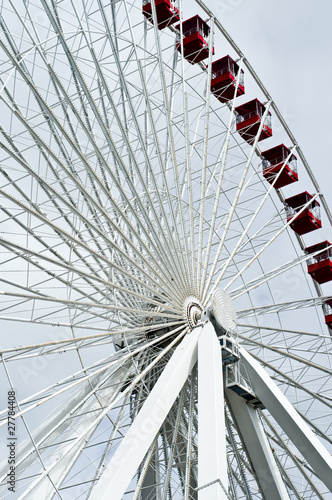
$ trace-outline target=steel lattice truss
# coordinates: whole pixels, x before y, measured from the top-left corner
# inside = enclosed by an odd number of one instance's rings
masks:
[[[267,398],[272,386],[281,391],[296,411],[291,424],[296,434],[295,415],[300,415],[305,429],[326,448],[331,451],[331,340],[321,307],[331,296],[327,286],[321,289],[306,273],[305,239],[295,235],[286,219],[283,193],[263,180],[257,137],[251,147],[235,131],[235,100],[223,105],[210,92],[212,51],[206,64],[189,65],[176,49],[176,31],[172,26],[160,31],[142,15],[142,2],[131,0],[19,0],[5,0],[1,6],[0,136],[1,288],[1,386],[17,389],[17,421],[20,443],[16,466],[16,498],[97,499],[108,484],[113,485],[112,499],[160,500],[224,498],[263,499],[270,482],[281,485],[278,498],[327,499],[329,484],[295,439],[280,423],[280,410]],[[228,292],[237,311],[238,323],[232,339],[240,349],[239,370],[251,390],[267,407],[254,409],[227,387],[227,370],[221,370],[220,346],[209,322],[192,329],[191,306],[207,309],[217,288]],[[245,70],[250,92],[258,92],[265,101],[267,115],[269,108],[280,125],[275,140],[288,141],[299,158],[303,186],[322,202],[324,228],[332,222],[326,202],[302,153],[274,103],[245,58],[205,5],[200,1],[193,5],[180,2],[179,8],[188,17],[194,16],[193,7],[210,21],[209,42],[222,57],[232,50]],[[245,435],[245,424],[239,418],[241,404],[262,437],[268,469],[262,476]],[[1,496],[7,499],[7,458],[1,453]],[[222,458],[222,474],[209,483],[203,464],[214,471]],[[261,395],[259,366],[269,377]],[[8,411],[5,407],[0,422],[5,437]]]

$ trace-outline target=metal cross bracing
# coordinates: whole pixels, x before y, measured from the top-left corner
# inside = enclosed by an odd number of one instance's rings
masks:
[[[312,459],[293,438],[307,428],[307,446],[318,450],[317,437],[331,450],[330,392],[331,388],[330,338],[320,308],[331,296],[327,285],[314,284],[305,272],[308,256],[301,253],[307,237],[293,236],[283,203],[286,196],[262,178],[259,137],[271,107],[291,143],[290,152],[300,156],[299,172],[313,196],[323,202],[325,222],[331,220],[326,202],[299,146],[248,61],[206,6],[198,1],[211,28],[207,43],[217,51],[199,64],[189,65],[184,56],[183,27],[158,29],[158,5],[151,3],[151,23],[143,16],[141,3],[135,0],[66,2],[6,0],[0,15],[2,63],[0,67],[1,219],[1,327],[5,333],[1,341],[1,374],[9,387],[17,389],[17,413],[22,443],[17,462],[17,498],[102,498],[110,487],[121,499],[150,500],[236,498],[329,498],[327,479],[320,474],[328,461],[323,451]],[[212,60],[227,52],[239,55],[238,65],[265,96],[265,113],[251,145],[234,131],[236,99],[221,104],[210,91]],[[228,290],[238,314],[236,349],[224,356],[211,323],[193,328],[218,288]],[[228,385],[227,367],[235,361],[241,392],[251,400],[250,405]],[[284,402],[280,408],[271,397],[271,388],[284,394],[297,413]],[[182,21],[194,13],[187,2],[177,2]],[[6,426],[6,410],[0,413],[0,433]],[[7,498],[4,468],[0,493]],[[180,34],[180,54],[176,48],[176,32]],[[255,444],[247,441],[247,428]],[[235,408],[243,407],[242,420]],[[265,367],[266,379],[257,366]]]

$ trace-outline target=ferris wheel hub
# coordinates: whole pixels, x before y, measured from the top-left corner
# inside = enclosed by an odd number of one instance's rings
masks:
[[[203,308],[198,298],[194,296],[188,296],[185,301],[184,304],[184,316],[187,321],[190,328],[192,329],[197,325],[201,318],[203,312]]]
[[[228,293],[223,290],[216,290],[213,295],[212,300],[212,308],[216,322],[217,322],[219,327],[220,327],[226,331],[234,331],[236,324],[237,318],[235,309],[231,298]]]
[[[228,293],[223,290],[216,290],[212,297],[212,304],[210,308],[205,310],[202,317],[203,321],[206,320],[210,320],[214,324],[217,329],[220,329],[224,332],[233,332],[236,327],[237,318],[235,309],[231,298]]]

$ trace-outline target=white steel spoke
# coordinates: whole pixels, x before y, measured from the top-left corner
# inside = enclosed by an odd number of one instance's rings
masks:
[[[196,254],[196,247],[194,235],[194,223],[193,202],[191,159],[190,146],[189,127],[188,106],[188,97],[186,88],[185,71],[184,49],[183,38],[183,33],[182,0],[179,0],[180,22],[180,42],[181,52],[180,56],[181,62],[182,84],[183,108],[183,114],[185,133],[186,168],[186,172],[189,206],[189,231],[190,237],[191,259],[191,272],[193,275],[193,282],[195,288],[197,281]]]
[[[57,340],[53,342],[49,342],[32,345],[28,345],[16,347],[9,349],[1,349],[0,354],[5,355],[9,362],[12,358],[37,356],[41,353],[46,354],[49,352],[55,353],[57,347],[62,350],[65,345],[67,349],[71,349],[70,344],[74,344],[74,348],[82,348],[86,344],[91,345],[95,341],[97,342],[105,340],[109,342],[111,337],[117,337],[121,338],[122,334],[139,338],[139,335],[152,329],[150,325],[145,327],[126,329],[128,330],[122,329],[118,331],[109,331],[106,333],[90,335],[66,339]],[[153,326],[154,331],[158,332],[159,329],[169,328],[177,325],[184,321],[178,321],[176,322],[158,323]],[[158,339],[156,339],[147,345],[154,345],[157,341],[162,341],[164,337],[162,336]],[[19,353],[23,351],[28,351],[28,353],[8,356],[7,355],[11,353]]]
[[[55,197],[65,204],[65,206],[79,217],[81,218],[80,212],[76,208],[72,203],[70,203],[64,198],[50,185],[28,166],[26,162],[14,155],[5,145],[1,143],[2,147],[18,161],[41,185],[45,187],[46,192],[52,194],[52,200]],[[84,224],[90,227],[101,238],[108,244],[111,243],[107,236],[94,225],[88,219],[84,219]],[[127,261],[129,261],[130,265],[137,268],[137,264],[133,259],[129,259],[128,254],[119,248],[119,246],[112,242],[112,246],[117,249],[117,252]],[[150,262],[142,256],[144,263],[150,270],[150,276],[152,271],[155,275],[156,274],[156,270],[152,268]],[[121,237],[125,239],[128,246],[133,248],[133,250],[137,250],[136,249],[131,241],[121,232],[120,233]],[[111,225],[118,233],[119,228],[112,221]],[[44,222],[50,222],[43,217]],[[32,212],[37,216],[36,212]],[[65,239],[68,235],[64,235]],[[42,216],[40,213],[39,215],[41,218]],[[3,192],[4,196],[6,194]],[[164,279],[161,277],[162,281]],[[52,227],[50,223],[49,225]],[[160,276],[159,273],[157,275]]]
[[[0,316],[0,321],[14,321],[18,323],[29,323],[42,325],[56,327],[64,327],[73,328],[81,330],[86,330],[101,331],[105,332],[109,329],[106,327],[97,327],[93,325],[89,326],[80,325],[73,322],[71,323],[67,323],[60,321],[52,321],[42,320],[30,318],[26,318],[11,316]],[[117,324],[120,322],[114,319],[114,323]]]
[[[250,339],[244,336],[239,334],[239,337],[246,340],[246,342],[247,342],[261,346],[265,348],[266,349],[276,352],[284,357],[288,357],[318,370],[328,374],[332,376],[332,370],[326,367],[319,365],[299,356],[293,354],[289,352],[284,351],[272,345],[272,346],[259,341],[258,340]]]
[[[42,399],[41,399],[36,403],[31,404],[21,412],[17,413],[16,418],[30,411],[41,404],[46,402],[55,397],[69,390],[96,375],[96,374],[104,371],[115,365],[133,357],[137,354],[144,350],[148,347],[158,343],[168,337],[173,336],[183,329],[183,326],[180,327],[169,332],[163,336],[152,341],[150,343],[139,346],[136,350],[133,351],[121,358],[119,358],[96,370],[92,374],[82,377],[61,389],[56,390],[55,392],[50,395],[47,394],[52,387],[48,388],[46,391],[46,396]],[[39,394],[35,394],[33,397],[34,398],[41,395]],[[22,404],[28,402],[24,400],[20,403]],[[179,336],[181,338],[183,335],[183,331]],[[176,338],[171,344],[175,343],[177,340]],[[152,366],[156,363],[156,360],[153,361]],[[4,421],[0,426],[5,424],[7,422]],[[57,384],[53,387],[55,388],[59,385]],[[170,348],[164,350],[167,352]],[[1,412],[0,415],[4,413],[5,412]]]
[[[322,296],[320,297],[313,297],[305,299],[291,301],[261,306],[238,311],[238,318],[245,317],[256,315],[267,314],[277,312],[290,310],[299,309],[310,307],[314,307],[322,305],[325,301],[331,299],[331,296]]]
[[[309,207],[313,200],[317,198],[319,193],[317,193],[305,204],[301,208],[270,240],[261,249],[253,258],[249,260],[249,261],[236,275],[231,281],[227,283],[226,287],[224,289],[228,289],[231,284],[240,276],[241,276],[244,271],[267,249],[282,233],[286,229],[290,226],[292,222],[297,219],[300,214]]]
[[[244,188],[244,184],[257,146],[258,140],[263,129],[264,123],[268,115],[270,104],[271,106],[271,101],[266,104],[264,113],[261,119],[259,128],[256,135],[254,142],[252,145],[250,154],[248,158],[234,199],[232,205],[229,210],[227,219],[221,239],[218,248],[216,256],[214,260],[213,265],[206,283],[203,298],[203,302],[206,303],[209,301],[213,293],[217,286],[217,284],[213,285],[209,294],[207,295],[222,249],[227,235],[239,200]],[[226,148],[225,154],[227,154],[227,150]]]
[[[174,179],[176,186],[177,198],[178,202],[181,230],[187,255],[189,255],[188,249],[188,245],[184,221],[182,197],[180,190],[179,174],[176,153],[175,149],[172,123],[165,77],[163,59],[160,42],[155,2],[151,2],[153,22],[154,25],[155,41],[157,49],[157,54],[160,72],[160,79],[163,95],[165,111],[165,116],[167,124],[168,133],[170,138],[170,145],[172,161],[174,173]],[[184,262],[184,266],[188,266],[190,262]],[[190,270],[185,267],[185,272]]]
[[[234,299],[270,280],[283,273],[302,263],[308,261],[312,257],[319,255],[323,251],[321,250],[308,255],[305,255],[294,260],[295,261],[288,262],[271,271],[266,273],[258,278],[247,283],[245,289],[239,293],[236,294],[236,292],[244,288],[241,287],[232,291],[231,294]],[[329,247],[327,248],[332,248],[332,245]]]
[[[133,120],[134,120],[136,129],[138,133],[141,144],[144,144],[143,136],[136,117],[135,111],[132,106],[132,102],[128,91],[125,78],[124,78],[121,66],[113,40],[112,36],[107,25],[106,17],[103,15],[104,22],[108,31],[108,37],[116,60],[117,66],[123,87],[128,98],[128,102]],[[159,225],[159,213],[158,215],[150,196],[142,174],[138,165],[134,154],[131,150],[130,144],[126,132],[122,129],[122,134],[126,142],[128,150],[130,150],[133,163],[135,165],[136,171],[145,190],[149,199],[149,205],[152,209],[156,221]],[[97,69],[104,87],[106,90],[108,99],[112,106],[113,111],[117,119],[118,124],[121,129],[122,126],[121,121],[105,80],[101,71],[100,66],[93,52],[92,51],[93,58]],[[146,162],[149,168],[149,172],[154,184],[154,186],[158,195],[159,193],[153,172],[151,166],[150,160],[145,147],[141,147],[144,153]],[[169,256],[172,256],[167,238],[165,237],[164,230],[160,225],[160,234],[163,239],[165,244],[169,251]],[[171,234],[171,232],[163,208],[163,204],[159,195],[159,206],[165,218],[168,229],[168,233]],[[98,3],[102,13],[104,11],[100,1]],[[137,57],[136,46],[134,42],[134,49]],[[173,260],[174,267],[176,268],[177,262]],[[138,64],[139,69],[141,68],[139,62]]]
[[[128,312],[137,313],[154,317],[164,317],[169,318],[178,319],[179,315],[170,314],[162,312],[156,312],[149,310],[145,310],[139,309],[129,308],[118,306],[114,306],[106,304],[105,305],[101,304],[88,303],[77,301],[72,301],[51,297],[43,297],[36,295],[20,294],[16,294],[8,292],[0,292],[1,295],[11,297],[17,297],[29,300],[39,301],[54,302],[60,304],[71,306],[78,309],[86,310],[90,310],[91,308],[104,309],[105,311],[110,310],[124,311]]]
[[[265,330],[279,332],[285,332],[300,336],[306,336],[304,335],[325,339],[330,339],[330,337],[331,336],[322,334],[314,333],[309,332],[283,328],[265,326],[263,325],[255,325],[243,324],[238,322],[237,325],[238,327],[242,327],[254,330]],[[316,302],[315,305],[317,305]]]
[[[39,146],[41,147],[49,153],[57,163],[60,163],[58,159],[45,143],[43,143],[36,133],[28,125],[20,114],[17,114],[18,118],[26,125],[32,135],[35,139]],[[111,201],[113,199],[109,197],[109,192],[105,186],[97,179],[98,184],[99,182],[99,186],[104,192]],[[83,160],[89,172],[91,171],[91,167],[78,149],[76,147],[76,150]],[[77,178],[72,174],[62,165],[61,165],[64,169],[67,175],[77,184]],[[4,192],[2,194],[6,196],[11,198],[12,201],[19,203],[18,200],[14,199],[8,194]],[[122,188],[117,180],[113,175],[113,180],[117,183],[119,188]],[[41,218],[42,216],[34,211],[33,212],[35,216]],[[128,223],[131,231],[134,232],[132,225]],[[148,231],[144,228],[143,228],[145,235],[148,235]],[[126,202],[131,206],[129,199],[127,197]],[[119,211],[118,207],[114,204],[115,210]],[[114,228],[118,231],[118,227],[113,224]],[[135,214],[133,207],[132,208],[133,214]],[[155,238],[158,239],[157,235],[155,233]],[[45,221],[50,225],[50,221]],[[25,210],[29,210],[28,209],[25,205]],[[121,219],[126,220],[125,216]],[[13,111],[15,114],[16,112],[14,109]],[[110,220],[109,216],[107,220]],[[156,246],[155,249],[158,251]],[[85,189],[80,187],[80,189]],[[128,256],[125,257],[128,259]]]
[[[214,41],[214,19],[212,17],[209,36],[209,53],[207,77],[206,94],[205,98],[206,102],[205,114],[204,116],[205,124],[202,167],[201,190],[201,198],[199,210],[199,219],[198,242],[197,274],[200,281],[198,284],[199,292],[200,297],[202,294],[202,283],[204,283],[204,277],[201,276],[202,257],[203,245],[203,236],[204,216],[206,192],[207,172],[208,148],[209,135],[210,101],[211,94],[210,90],[210,86],[212,71],[212,60]]]
[[[226,165],[228,151],[229,149],[230,137],[233,126],[234,119],[235,99],[234,97],[232,104],[228,127],[225,142],[223,146],[219,157],[217,163],[218,166],[221,158],[221,167],[218,179],[218,183],[214,206],[213,211],[211,224],[207,246],[206,253],[205,262],[203,270],[202,279],[202,284],[205,285],[207,271],[210,255],[216,221],[218,207],[219,205],[223,179]],[[236,79],[236,83],[234,92],[234,96],[236,96],[239,84],[240,77],[242,65],[242,58],[239,64],[239,69],[238,74]]]
[[[81,270],[76,269],[72,264],[61,261],[58,261],[45,255],[26,248],[13,242],[0,238],[0,245],[10,250],[13,249],[18,252],[17,255],[21,256],[23,259],[28,260],[27,254],[49,263],[51,263],[63,269],[72,271],[77,273],[77,275],[86,277],[89,281],[101,283],[107,288],[109,287],[121,290],[122,287],[118,285],[99,278],[93,274],[88,273]],[[101,256],[101,259],[111,267],[112,267],[129,278],[136,282],[141,286],[153,292],[153,288],[147,285],[128,271],[122,268],[117,264]],[[48,272],[46,268],[44,268],[35,261],[30,262],[35,266]],[[134,295],[138,296],[140,295],[134,292]],[[61,279],[58,276],[57,279]],[[83,291],[81,295],[84,295]],[[68,238],[73,239],[68,236]]]
[[[82,74],[78,66],[66,44],[65,38],[63,37],[62,33],[54,19],[46,2],[42,0],[45,9],[55,30],[58,34],[59,40],[63,45],[76,78],[77,78],[88,99],[94,114],[101,128],[105,134],[105,138],[112,150],[116,158],[119,165],[123,170],[127,179],[130,190],[131,189],[132,193],[140,207],[141,211],[148,226],[156,241],[158,241],[158,236],[149,218],[137,192],[134,185],[131,180],[126,168],[115,146],[114,141],[110,133],[106,128],[99,111],[96,107],[90,92],[86,84]],[[109,171],[112,177],[113,182],[117,184],[120,189],[122,189],[118,181],[111,171]],[[132,205],[128,197],[126,201],[131,207]],[[158,222],[158,217],[156,214],[156,219]],[[135,209],[133,208],[133,213],[135,213]]]
[[[290,152],[286,159],[285,159],[281,168],[277,175],[275,177],[273,181],[253,215],[250,221],[247,225],[241,237],[235,246],[233,250],[225,263],[223,264],[222,269],[218,277],[215,282],[215,286],[218,286],[234,256],[235,256],[255,220],[262,209],[270,194],[274,188],[275,184],[280,176],[284,170],[296,147],[293,147]],[[240,74],[241,66],[240,64],[239,74]]]
[[[159,197],[160,208],[164,215],[168,230],[168,234],[173,239],[178,257],[182,262],[181,253],[182,253],[181,248],[177,248],[180,244],[179,231],[178,233],[175,215],[171,201],[169,188],[167,179],[165,175],[165,168],[161,153],[158,137],[149,99],[148,93],[146,88],[146,84],[142,70],[142,65],[137,53],[137,47],[134,39],[132,27],[130,21],[130,17],[128,14],[128,8],[126,0],[124,1],[125,6],[132,39],[140,76],[145,99],[146,101],[150,124],[153,132],[153,137],[159,160],[162,167],[161,172],[162,170],[164,185],[167,192],[167,197],[169,205],[171,208],[171,214],[177,238],[175,241],[170,228],[167,217],[163,208],[163,202],[159,194],[158,188],[149,159],[146,158],[150,176],[153,181],[154,186]],[[143,145],[143,138],[136,120],[136,126],[139,132],[140,140]],[[177,261],[172,261],[179,271],[183,271],[183,267],[177,267]],[[126,83],[124,77],[122,80],[125,90],[126,88]],[[135,113],[132,107],[131,110],[133,118],[135,119]],[[131,102],[129,97],[128,102],[130,106]],[[143,149],[144,153],[146,151],[144,147]]]

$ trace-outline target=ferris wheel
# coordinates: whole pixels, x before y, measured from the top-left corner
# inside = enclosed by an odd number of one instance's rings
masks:
[[[300,148],[275,103],[246,58],[209,8],[200,0],[195,3],[169,0],[48,0],[4,0],[1,10],[0,151],[1,273],[1,378],[3,409],[0,414],[1,443],[0,494],[2,499],[71,499],[110,500],[332,499],[331,414],[332,244],[327,240],[332,219],[326,200]],[[9,428],[7,395],[16,421]],[[10,445],[15,449],[14,469],[9,468]]]

